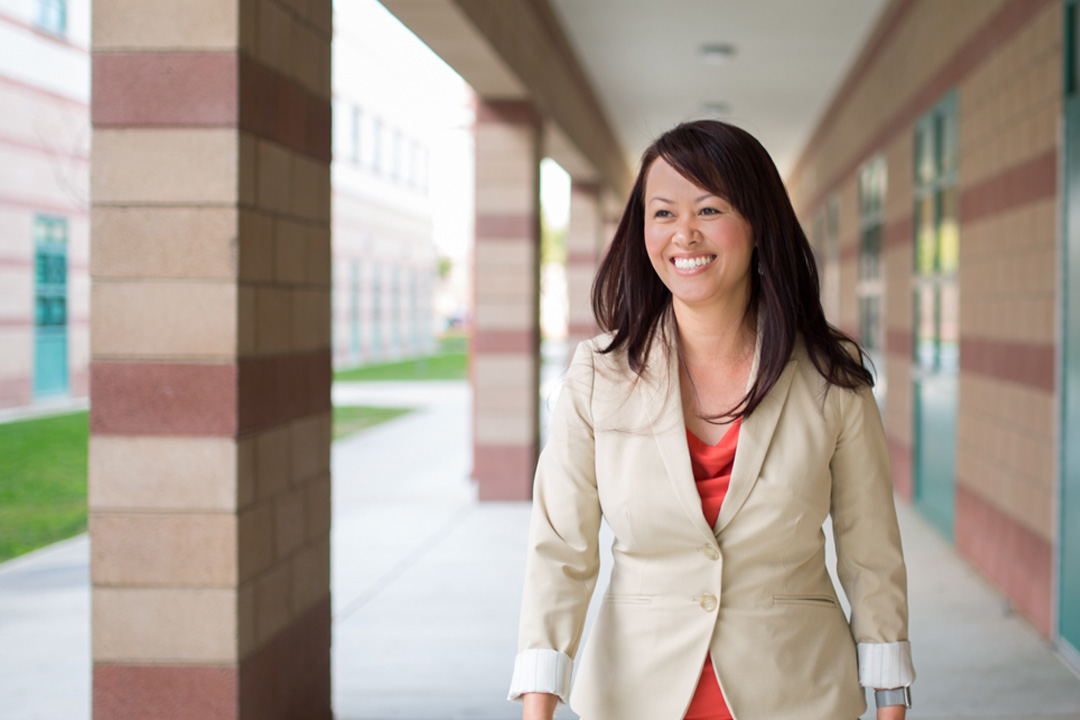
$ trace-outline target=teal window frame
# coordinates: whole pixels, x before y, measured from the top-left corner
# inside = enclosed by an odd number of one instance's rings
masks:
[[[52,34],[60,36],[65,35],[67,30],[67,0],[37,0],[37,15],[35,24],[37,28]]]
[[[880,403],[884,401],[886,389],[884,368],[885,356],[885,337],[883,241],[884,237],[885,199],[887,191],[887,165],[883,156],[876,155],[862,165],[858,174],[858,196],[860,236],[859,253],[855,291],[857,300],[860,341],[868,353],[876,371],[875,395]]]

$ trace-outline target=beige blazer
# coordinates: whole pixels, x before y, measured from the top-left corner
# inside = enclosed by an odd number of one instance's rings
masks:
[[[685,714],[708,651],[735,720],[854,720],[866,709],[863,684],[889,688],[913,680],[907,637],[906,575],[896,518],[887,449],[879,412],[870,390],[828,390],[799,341],[776,386],[741,427],[729,490],[714,528],[705,521],[690,464],[674,354],[656,341],[645,378],[635,378],[622,353],[598,354],[609,338],[604,336],[580,344],[553,414],[548,441],[538,463],[519,639],[519,659],[567,658],[558,673],[567,684],[599,567],[598,533],[602,515],[614,532],[612,575],[578,667],[569,704],[585,720],[678,720]],[[826,569],[823,524],[831,512],[837,550],[838,575],[853,609],[848,622]],[[541,671],[518,663],[514,682],[522,693]]]

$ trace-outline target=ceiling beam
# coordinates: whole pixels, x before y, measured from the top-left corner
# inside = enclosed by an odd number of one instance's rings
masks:
[[[548,0],[382,0],[384,6],[467,81],[483,100],[529,100],[547,121],[555,124],[576,154],[565,153],[567,169],[577,180],[599,181],[621,196],[628,192],[632,177],[623,152],[599,102]],[[596,175],[583,178],[583,157]],[[551,156],[561,164],[559,143],[551,148]]]

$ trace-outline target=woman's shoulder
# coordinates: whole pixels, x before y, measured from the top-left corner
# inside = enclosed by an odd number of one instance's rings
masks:
[[[797,372],[803,382],[809,386],[813,394],[822,400],[821,410],[826,417],[838,420],[849,410],[852,404],[860,404],[873,397],[871,385],[858,381],[851,386],[837,383],[831,383],[815,363],[801,333],[798,333],[790,359],[797,361]],[[852,341],[844,341],[840,344],[854,362],[861,364],[863,358],[859,345]],[[827,362],[824,357],[821,362]]]
[[[623,368],[629,369],[625,345],[612,347],[616,334],[609,332],[605,332],[583,341],[578,344],[570,365],[587,365],[595,371],[615,372]]]

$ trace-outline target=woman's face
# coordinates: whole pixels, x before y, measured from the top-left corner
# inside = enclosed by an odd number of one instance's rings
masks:
[[[647,251],[655,271],[672,294],[675,303],[706,310],[711,305],[721,306],[736,301],[746,302],[750,291],[750,269],[754,240],[751,226],[727,201],[698,186],[680,174],[662,158],[657,158],[648,170],[645,186],[644,234]]]

